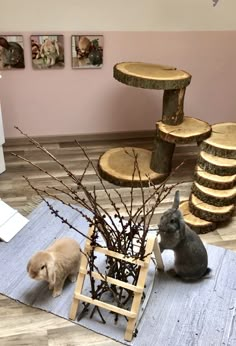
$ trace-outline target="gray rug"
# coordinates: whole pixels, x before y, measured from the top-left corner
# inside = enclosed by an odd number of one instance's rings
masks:
[[[92,320],[86,315],[77,323],[88,328],[125,344],[137,346],[176,345],[236,345],[236,253],[214,246],[207,246],[209,257],[209,266],[213,269],[210,277],[199,282],[189,284],[170,277],[165,273],[159,273],[155,277],[153,289],[149,301],[138,326],[138,333],[131,343],[127,343],[123,340],[126,323],[124,318],[120,318],[118,325],[114,325],[112,314],[103,315],[108,323],[102,324],[97,313]],[[67,236],[77,239],[83,248],[84,239],[77,233],[61,223],[59,219],[52,216],[45,203],[41,203],[29,216],[30,221],[21,232],[16,235],[9,243],[0,242],[0,293],[28,305],[50,312],[67,320],[74,290],[74,284],[66,284],[63,293],[60,297],[53,299],[45,283],[35,281],[29,278],[26,272],[26,265],[30,257],[37,251],[46,247],[56,238]],[[86,234],[88,227],[87,222],[74,211],[54,201],[54,205],[63,215]],[[165,264],[171,267],[173,260],[172,253],[167,251],[163,255]],[[150,270],[149,281],[154,273],[154,269]]]

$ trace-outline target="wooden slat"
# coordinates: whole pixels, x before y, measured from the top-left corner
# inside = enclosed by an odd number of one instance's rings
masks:
[[[135,314],[136,317],[130,317],[128,321],[127,326],[125,333],[125,340],[130,341],[132,340],[135,326],[136,323],[142,297],[143,296],[139,293],[134,293],[134,296],[133,301],[131,307],[131,312]],[[148,270],[148,266],[150,262],[151,255],[153,250],[155,239],[156,241],[156,236],[152,235],[148,239],[146,244],[145,255],[146,256],[144,261],[146,265],[143,267],[141,267],[137,283],[137,287],[138,286],[144,287],[146,280]]]
[[[93,299],[89,297],[82,294],[79,294],[75,293],[75,298],[82,301],[89,303],[94,305],[122,315],[127,317],[134,318],[136,317],[136,314],[127,310],[123,309],[113,305],[100,301],[96,299]]]
[[[111,284],[122,287],[134,292],[139,292],[139,293],[143,292],[144,287],[140,287],[121,281],[108,276],[102,275],[93,271],[89,274],[95,279],[98,280],[105,281]],[[82,269],[79,271],[86,275],[87,274],[87,270]]]
[[[138,265],[142,267],[145,266],[145,262],[140,260],[133,259],[128,257],[126,257],[122,254],[120,254],[116,252],[109,250],[106,248],[98,247],[94,247],[94,251],[110,256],[120,260],[122,260],[126,262]]]

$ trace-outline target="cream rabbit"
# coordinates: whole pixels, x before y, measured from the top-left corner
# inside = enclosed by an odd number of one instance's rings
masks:
[[[73,239],[69,238],[62,238],[56,240],[50,247],[42,251],[37,252],[30,260],[27,265],[27,271],[32,279],[41,280],[46,280],[49,284],[49,289],[53,289],[52,297],[58,297],[61,293],[67,276],[70,280],[72,282],[76,281],[77,274],[79,270],[80,260],[80,247],[78,243]]]

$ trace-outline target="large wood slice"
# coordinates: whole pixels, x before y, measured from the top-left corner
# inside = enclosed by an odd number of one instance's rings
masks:
[[[204,170],[212,174],[214,174],[224,176],[235,175],[236,173],[236,160],[234,159],[230,159],[217,156],[204,152],[206,151],[201,151],[198,157],[198,165]]]
[[[224,190],[212,189],[199,184],[200,183],[194,182],[193,181],[192,187],[192,191],[196,197],[197,197],[203,202],[217,206],[227,206],[235,203],[236,198],[236,187],[235,187],[231,189]]]
[[[185,201],[180,204],[180,209],[184,218],[185,221],[188,226],[197,233],[201,233],[201,234],[210,232],[215,230],[217,226],[217,224],[216,223],[205,220],[202,219],[192,214],[189,208],[189,201]]]
[[[226,189],[230,189],[234,187],[236,183],[236,175],[225,176],[215,175],[217,174],[212,174],[206,171],[197,165],[195,169],[194,176],[195,181],[200,184],[207,187],[214,189],[222,189],[222,190]]]
[[[227,206],[218,207],[204,202],[199,199],[193,194],[191,194],[189,202],[189,208],[192,214],[202,219],[213,222],[222,222],[227,220],[230,219],[233,214],[234,210],[234,204]]]
[[[181,89],[187,87],[190,83],[191,79],[191,75],[185,71],[179,70],[173,67],[161,65],[139,62],[123,62],[115,65],[113,71],[114,78],[120,82],[130,86],[143,88],[148,89],[168,90],[173,89]]]
[[[186,116],[181,124],[175,126],[171,125],[164,124],[162,121],[158,121],[156,124],[160,134],[160,137],[165,141],[172,143],[184,144],[201,141],[209,136],[211,132],[211,127],[208,123],[198,119]]]
[[[221,123],[212,125],[212,131],[211,136],[207,139],[201,144],[201,148],[205,151],[211,154],[227,158],[236,159],[236,123],[230,122],[228,123]]]
[[[124,186],[140,186],[141,183],[143,186],[148,186],[150,180],[155,183],[160,183],[166,179],[167,175],[163,174],[159,174],[150,169],[150,164],[152,152],[148,150],[140,148],[125,147],[120,147],[118,148],[110,149],[101,156],[98,163],[98,168],[101,176],[105,179],[117,185]],[[137,160],[141,178],[141,182],[139,176],[137,169],[133,178],[134,166],[134,161],[135,163],[134,155],[137,155]]]

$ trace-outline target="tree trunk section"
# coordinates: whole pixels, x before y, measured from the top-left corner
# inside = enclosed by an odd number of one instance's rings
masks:
[[[189,227],[194,231],[199,234],[202,234],[210,232],[215,230],[217,226],[216,223],[207,221],[195,216],[190,212],[189,205],[189,201],[185,201],[180,204],[180,211],[181,211],[184,218],[184,220]]]
[[[154,140],[154,147],[152,153],[150,165],[150,167],[153,171],[158,173],[161,174],[170,174],[172,167],[172,159],[175,147],[175,144],[169,143],[164,141],[160,138],[158,129],[157,128],[156,135],[156,136]]]
[[[191,194],[189,202],[189,208],[191,213],[196,216],[202,219],[212,222],[221,222],[229,220],[233,214],[234,210],[234,204],[228,206],[220,207],[215,206],[210,204],[208,204],[200,200],[193,194]]]
[[[181,89],[171,90],[166,90],[164,91],[163,100],[162,121],[164,124],[171,125],[178,125],[182,123],[183,122],[184,114],[184,99],[186,87]]]

